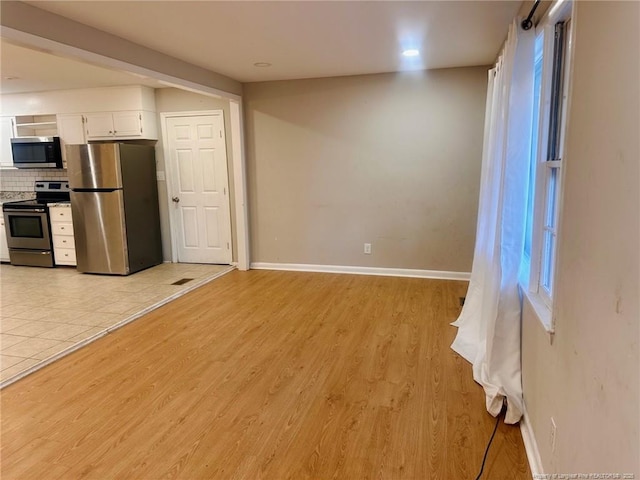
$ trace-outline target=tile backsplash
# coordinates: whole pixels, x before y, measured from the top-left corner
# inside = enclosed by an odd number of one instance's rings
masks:
[[[63,180],[68,178],[66,169],[10,169],[4,170],[0,170],[0,191],[24,191],[31,192],[34,188],[34,183],[38,180]]]

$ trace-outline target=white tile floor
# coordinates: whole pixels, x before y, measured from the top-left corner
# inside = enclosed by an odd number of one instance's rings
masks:
[[[229,266],[192,264],[163,264],[126,277],[82,274],[71,268],[53,268],[21,267],[3,264],[0,268],[0,388],[7,385],[91,341],[131,321],[145,313],[233,269]],[[182,285],[171,285],[182,278],[193,279]]]

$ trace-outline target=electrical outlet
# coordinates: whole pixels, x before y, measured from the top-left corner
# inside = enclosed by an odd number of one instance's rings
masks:
[[[365,243],[364,246],[364,254],[371,254],[371,244],[369,243]]]
[[[557,429],[555,421],[553,417],[551,417],[550,442],[551,446],[551,450],[552,454],[555,451],[557,434]]]

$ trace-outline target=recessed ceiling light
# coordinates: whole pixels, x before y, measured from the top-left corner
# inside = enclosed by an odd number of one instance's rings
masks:
[[[402,55],[406,57],[412,57],[419,56],[420,53],[419,50],[415,49],[407,49],[402,52]]]
[[[269,67],[273,64],[266,62],[257,62],[253,64],[255,65],[253,66],[260,67]]]

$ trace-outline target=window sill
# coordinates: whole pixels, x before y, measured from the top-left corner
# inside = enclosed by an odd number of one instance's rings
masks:
[[[550,342],[555,332],[554,331],[552,316],[552,311],[543,300],[541,296],[538,293],[530,291],[527,285],[521,283],[519,284],[523,297],[523,301],[527,301],[544,330],[550,337]]]

